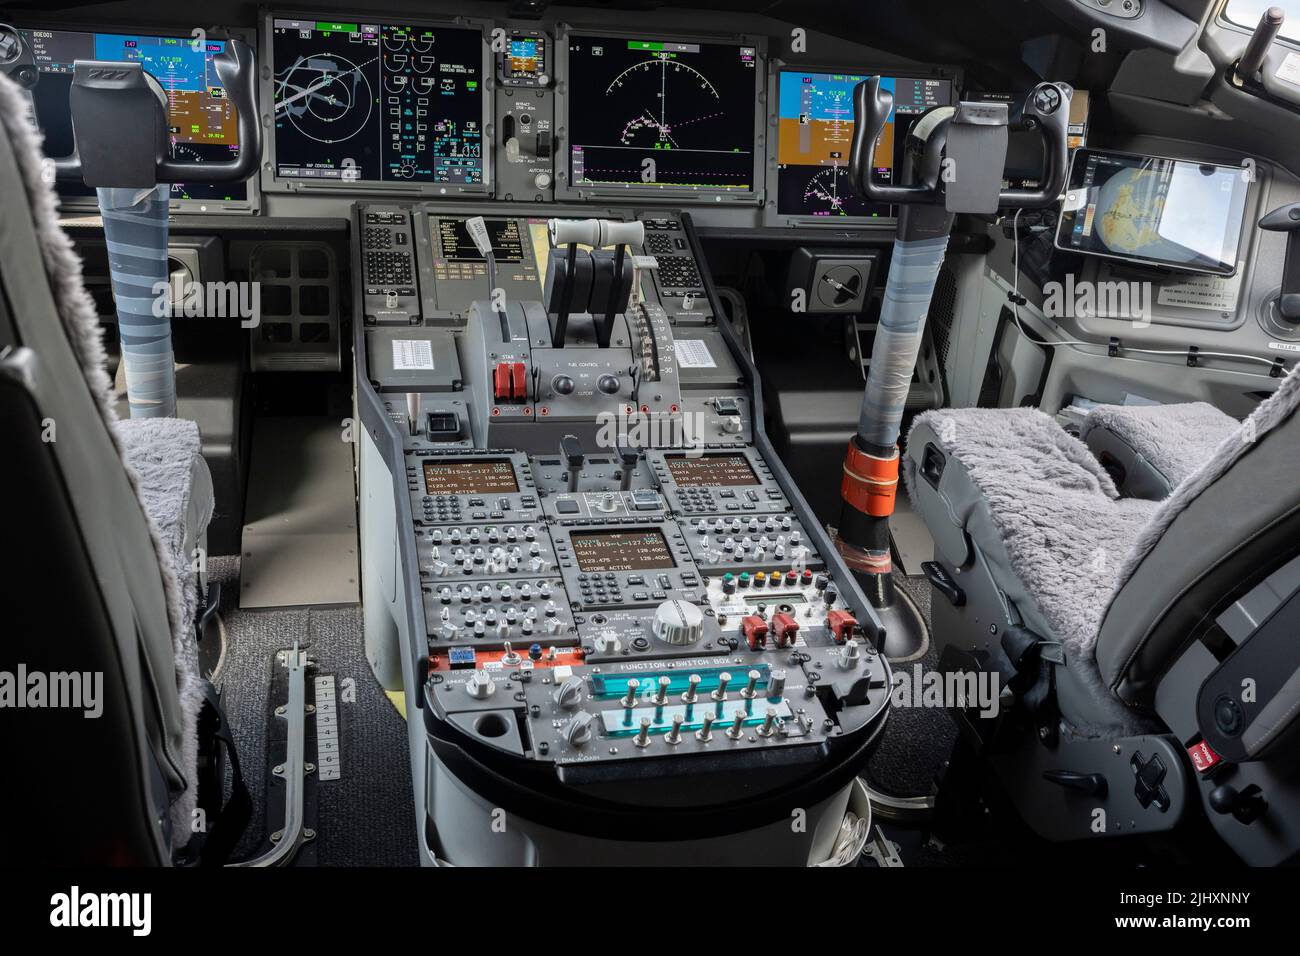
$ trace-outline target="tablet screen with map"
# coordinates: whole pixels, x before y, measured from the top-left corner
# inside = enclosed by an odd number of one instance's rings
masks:
[[[1079,148],[1074,156],[1056,239],[1056,247],[1075,252],[1116,258],[1184,271],[1230,275],[1235,272],[1249,180],[1249,169]]]

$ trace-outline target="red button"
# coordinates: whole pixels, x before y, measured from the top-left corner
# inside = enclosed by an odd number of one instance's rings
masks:
[[[1187,752],[1198,773],[1206,773],[1220,763],[1222,759],[1217,753],[1213,751],[1204,740],[1187,748]]]

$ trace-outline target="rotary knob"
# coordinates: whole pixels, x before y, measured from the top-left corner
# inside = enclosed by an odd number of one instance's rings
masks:
[[[577,748],[589,742],[593,736],[595,719],[592,714],[585,711],[579,711],[572,716],[565,726],[564,733],[566,742],[571,746]]]
[[[566,709],[576,707],[580,703],[584,686],[582,678],[577,677],[569,677],[553,693],[554,701],[561,707]]]
[[[703,627],[703,613],[696,605],[680,600],[670,600],[660,604],[656,610],[652,627],[655,636],[666,643],[679,646],[697,643],[702,635]]]
[[[474,671],[465,686],[470,696],[476,699],[485,699],[495,692],[496,687],[490,672],[484,669]]]
[[[600,375],[597,381],[597,387],[602,393],[609,394],[616,394],[620,389],[620,382],[617,376],[610,374]]]
[[[561,374],[555,376],[552,381],[552,388],[555,393],[559,395],[569,395],[573,393],[576,387],[575,382],[570,376]]]

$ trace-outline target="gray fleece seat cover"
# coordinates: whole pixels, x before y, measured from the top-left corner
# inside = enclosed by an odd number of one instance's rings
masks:
[[[1238,421],[1207,403],[1192,402],[1149,406],[1098,405],[1090,411],[1083,425],[1080,436],[1100,461],[1109,455],[1118,461],[1126,473],[1120,491],[1127,496],[1157,500],[1165,497],[1204,463],[1218,445],[1239,426]]]
[[[938,550],[963,563],[962,542],[967,535],[986,559],[997,586],[1029,628],[1064,645],[1069,679],[1060,689],[1062,710],[1082,733],[1101,735],[1149,730],[1149,717],[1132,706],[1145,703],[1155,676],[1175,650],[1164,636],[1157,647],[1147,641],[1157,619],[1177,597],[1183,572],[1201,577],[1212,563],[1222,561],[1231,540],[1220,535],[1193,548],[1192,541],[1204,538],[1204,517],[1193,513],[1178,549],[1191,563],[1177,570],[1162,550],[1179,516],[1200,507],[1202,500],[1222,515],[1226,502],[1242,502],[1239,488],[1222,481],[1240,471],[1239,463],[1250,451],[1258,451],[1261,484],[1285,490],[1269,498],[1257,520],[1245,503],[1236,505],[1241,527],[1227,533],[1249,535],[1300,505],[1295,480],[1287,487],[1278,474],[1300,462],[1289,433],[1297,430],[1295,411],[1300,404],[1300,376],[1293,371],[1247,420],[1228,431],[1211,451],[1198,450],[1199,463],[1162,502],[1122,497],[1086,445],[1066,433],[1052,418],[1034,409],[943,409],[918,415],[908,436],[904,471],[912,499],[931,524]],[[936,515],[935,501],[919,472],[928,444],[936,444],[947,457],[938,492],[947,515]],[[1211,500],[1218,485],[1224,485],[1224,502]]]

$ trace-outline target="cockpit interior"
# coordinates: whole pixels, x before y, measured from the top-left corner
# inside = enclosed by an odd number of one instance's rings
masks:
[[[1300,861],[1300,340],[1300,3],[1250,0],[777,0],[296,3],[21,0],[0,5],[0,481],[7,533],[0,671],[0,864],[23,867],[334,867],[763,866],[871,869],[1090,866],[1126,873],[1186,863],[1228,874]]]

